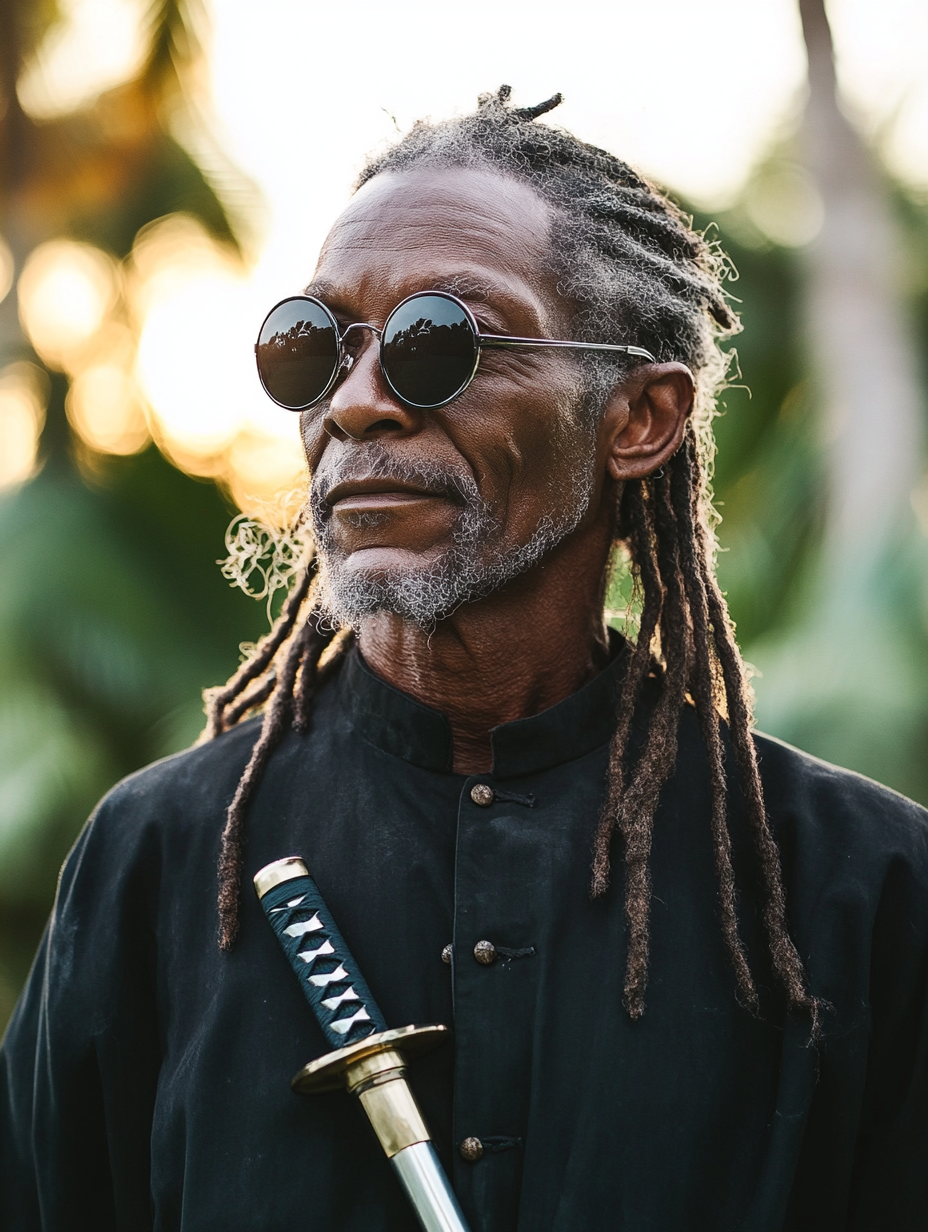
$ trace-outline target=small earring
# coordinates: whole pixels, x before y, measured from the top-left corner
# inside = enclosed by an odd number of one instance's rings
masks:
[[[664,468],[662,465],[657,471],[652,474],[652,479],[656,480],[660,479],[664,477]]]

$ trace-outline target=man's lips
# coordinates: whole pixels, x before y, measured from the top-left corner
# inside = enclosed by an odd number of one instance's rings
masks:
[[[325,496],[325,502],[333,512],[351,509],[372,509],[392,504],[414,502],[448,498],[447,493],[421,488],[398,480],[384,479],[351,481],[336,485]]]

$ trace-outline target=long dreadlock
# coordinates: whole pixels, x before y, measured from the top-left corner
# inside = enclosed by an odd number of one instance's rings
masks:
[[[243,829],[248,804],[270,757],[289,723],[295,731],[306,732],[313,697],[351,644],[351,632],[336,633],[320,621],[313,602],[313,585],[317,571],[317,561],[311,553],[294,585],[274,626],[225,686],[205,691],[207,722],[204,738],[211,739],[239,723],[249,712],[266,703],[261,729],[229,806],[222,835],[219,868],[219,895],[220,947],[228,952],[232,947],[238,934],[238,912],[243,861]],[[319,662],[331,646],[324,667]]]
[[[654,818],[662,788],[676,763],[679,718],[688,698],[693,700],[708,754],[712,832],[722,931],[743,1002],[756,1010],[759,998],[739,931],[727,805],[728,779],[720,724],[726,714],[762,885],[761,917],[773,969],[791,1009],[809,1014],[816,1031],[818,1005],[807,990],[804,967],[788,932],[779,853],[768,823],[751,729],[750,693],[726,604],[716,582],[709,478],[714,448],[710,422],[727,363],[717,337],[738,327],[721,288],[726,262],[668,199],[622,161],[536,120],[561,102],[559,95],[530,108],[511,108],[507,86],[481,99],[476,114],[439,124],[418,123],[394,148],[368,165],[357,182],[419,166],[487,166],[528,184],[552,206],[551,261],[559,292],[573,307],[574,336],[589,341],[630,340],[663,360],[682,360],[696,376],[697,398],[680,450],[657,474],[624,484],[617,514],[617,538],[629,548],[633,580],[643,600],[639,632],[630,654],[610,754],[606,800],[593,841],[592,896],[602,896],[610,884],[612,843],[617,830],[624,849],[626,914],[629,930],[624,1002],[632,1018],[643,1014],[649,961],[650,859]],[[287,725],[305,731],[313,696],[351,644],[351,632],[336,634],[318,618],[314,602],[315,560],[309,559],[274,627],[226,686],[207,692],[207,737],[214,737],[263,704],[262,728],[228,810],[219,865],[220,945],[229,950],[237,934],[244,819],[250,797]],[[580,358],[586,404],[593,415],[625,371],[629,361]],[[633,755],[633,722],[642,710],[645,682],[654,676],[660,684],[639,752]]]

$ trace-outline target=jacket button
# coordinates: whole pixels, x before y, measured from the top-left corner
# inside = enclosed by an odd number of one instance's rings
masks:
[[[476,943],[473,953],[476,961],[482,965],[488,966],[493,964],[497,957],[496,947],[490,942],[486,940],[481,940]]]
[[[486,807],[492,804],[495,798],[495,794],[492,788],[485,784],[480,783],[473,786],[470,793],[472,801],[477,805],[482,807]]]
[[[450,965],[452,963],[453,949],[453,945],[450,943],[443,948],[441,955],[442,961],[446,964]]]
[[[475,1163],[481,1158],[484,1152],[483,1145],[479,1138],[473,1137],[468,1137],[461,1142],[459,1148],[459,1153],[464,1160],[469,1163]]]

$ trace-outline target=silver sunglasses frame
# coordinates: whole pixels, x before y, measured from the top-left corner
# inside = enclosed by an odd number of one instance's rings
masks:
[[[388,317],[382,329],[369,323],[355,322],[341,329],[330,309],[320,300],[313,296],[297,295],[286,297],[273,306],[262,322],[255,348],[257,356],[261,335],[269,318],[283,304],[299,301],[310,302],[322,309],[331,322],[338,341],[338,351],[332,375],[323,392],[311,401],[299,407],[290,407],[278,401],[267,388],[259,368],[259,379],[266,394],[278,407],[298,413],[310,409],[325,400],[343,371],[350,369],[353,359],[344,352],[344,338],[354,329],[370,330],[378,340],[381,373],[392,395],[404,406],[419,410],[437,410],[449,404],[466,391],[477,373],[482,349],[522,349],[555,348],[627,354],[654,363],[656,359],[648,350],[636,346],[520,337],[482,333],[473,314],[466,304],[452,294],[443,291],[427,290],[414,293],[397,304]],[[457,306],[464,314],[474,334],[474,362],[468,377],[450,397],[440,402],[423,404],[414,402],[400,394],[391,381],[383,360],[383,337],[394,315],[412,301],[424,297],[446,299]]]

